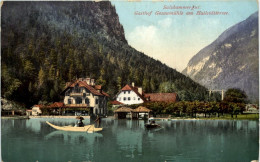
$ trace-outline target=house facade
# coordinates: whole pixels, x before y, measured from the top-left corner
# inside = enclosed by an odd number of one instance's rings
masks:
[[[34,105],[32,108],[32,114],[30,115],[37,116],[42,114],[41,107],[42,109],[43,105]]]
[[[133,82],[132,85],[128,85],[128,84],[123,87],[117,94],[116,97],[116,101],[117,101],[124,104],[128,105],[135,104],[140,104],[145,102],[145,99],[143,95],[142,88],[140,87],[135,87]]]
[[[132,85],[126,85],[117,93],[116,97],[116,101],[117,101],[126,105],[139,104],[141,104],[145,102],[174,102],[178,101],[178,97],[176,93],[145,93],[142,91],[142,87],[135,87],[135,85],[133,82]]]
[[[95,85],[94,79],[86,78],[80,78],[74,82],[70,82],[66,83],[66,87],[62,93],[60,94],[64,95],[64,106],[65,110],[86,111],[88,112],[88,115],[93,115],[91,114],[98,115],[106,115],[107,113],[107,103],[109,95],[103,91],[101,86],[99,85]]]

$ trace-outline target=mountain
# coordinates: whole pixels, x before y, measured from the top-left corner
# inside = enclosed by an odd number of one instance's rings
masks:
[[[120,23],[115,7],[108,1],[96,2],[85,1],[75,2],[70,1],[64,2],[45,1],[39,2],[17,2],[5,1],[2,6],[1,29],[1,50],[2,54],[1,63],[1,94],[4,98],[25,104],[28,106],[41,102],[41,103],[52,102],[61,100],[60,92],[64,89],[66,82],[71,81],[81,77],[90,77],[96,79],[96,83],[102,85],[103,89],[109,93],[112,98],[121,87],[134,81],[136,86],[142,86],[145,92],[150,92],[173,91],[179,93],[180,99],[191,100],[204,100],[207,95],[206,88],[193,81],[189,78],[157,60],[155,60],[129,46],[125,37],[123,27]],[[170,88],[163,86],[171,84]]]
[[[259,67],[258,42],[259,44],[258,35],[258,11],[249,17],[245,20],[231,27],[225,31],[212,43],[197,53],[189,62],[187,66],[182,73],[190,77],[194,80],[208,88],[215,89],[219,89],[238,88],[245,91],[249,98],[253,101],[257,101],[259,97]]]

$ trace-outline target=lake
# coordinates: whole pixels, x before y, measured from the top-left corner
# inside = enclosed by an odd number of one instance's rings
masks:
[[[57,131],[45,123],[46,120],[56,125],[75,125],[76,119],[66,119],[34,118],[36,119],[23,120],[1,119],[1,142],[2,158],[4,162],[33,162],[37,161],[42,162],[63,162],[70,161],[74,162],[83,161],[109,162],[144,161],[150,162],[181,161],[211,161],[223,161],[247,162],[258,159],[259,137],[258,121],[253,121],[241,120],[237,121],[229,120],[184,120],[162,121],[156,121],[164,128],[153,130],[147,130],[145,129],[143,120],[115,120],[110,118],[102,119],[101,126],[105,129],[99,133],[86,133]],[[83,123],[87,124],[94,122],[87,118]]]

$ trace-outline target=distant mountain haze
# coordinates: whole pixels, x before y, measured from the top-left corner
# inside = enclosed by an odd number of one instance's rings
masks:
[[[214,89],[219,89],[238,88],[245,91],[251,101],[257,101],[259,97],[259,55],[258,46],[259,42],[258,37],[258,11],[249,17],[245,20],[231,27],[225,31],[212,43],[200,51],[189,61],[188,66],[184,69],[182,73],[190,77],[195,81],[209,88]]]

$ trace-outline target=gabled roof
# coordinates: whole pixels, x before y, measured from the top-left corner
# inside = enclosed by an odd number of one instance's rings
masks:
[[[62,94],[64,94],[67,89],[74,87],[77,85],[80,87],[84,87],[89,90],[89,91],[95,95],[102,96],[106,96],[110,97],[109,96],[107,93],[103,92],[100,93],[98,90],[93,87],[89,85],[84,81],[76,80],[78,81],[73,82],[66,87],[61,93]],[[96,87],[101,88],[101,85],[100,87],[98,86]]]
[[[112,105],[122,105],[124,104],[118,101],[115,100],[110,102]]]
[[[177,94],[175,93],[146,93],[145,95],[145,99],[146,97],[148,101],[155,102],[176,102],[177,100]]]
[[[32,108],[35,107],[39,107],[40,108],[45,106],[43,105],[33,105]]]
[[[138,87],[134,87],[127,84],[128,85],[126,85],[120,90],[123,91],[127,91],[131,90],[135,92],[143,101],[146,101],[145,97],[144,97],[142,93],[141,95],[138,91]]]
[[[133,110],[133,109],[126,107],[121,107],[117,109],[113,112],[132,112]]]
[[[133,110],[133,112],[144,113],[146,113],[151,111],[153,111],[145,107],[141,106],[139,106],[139,107]]]

